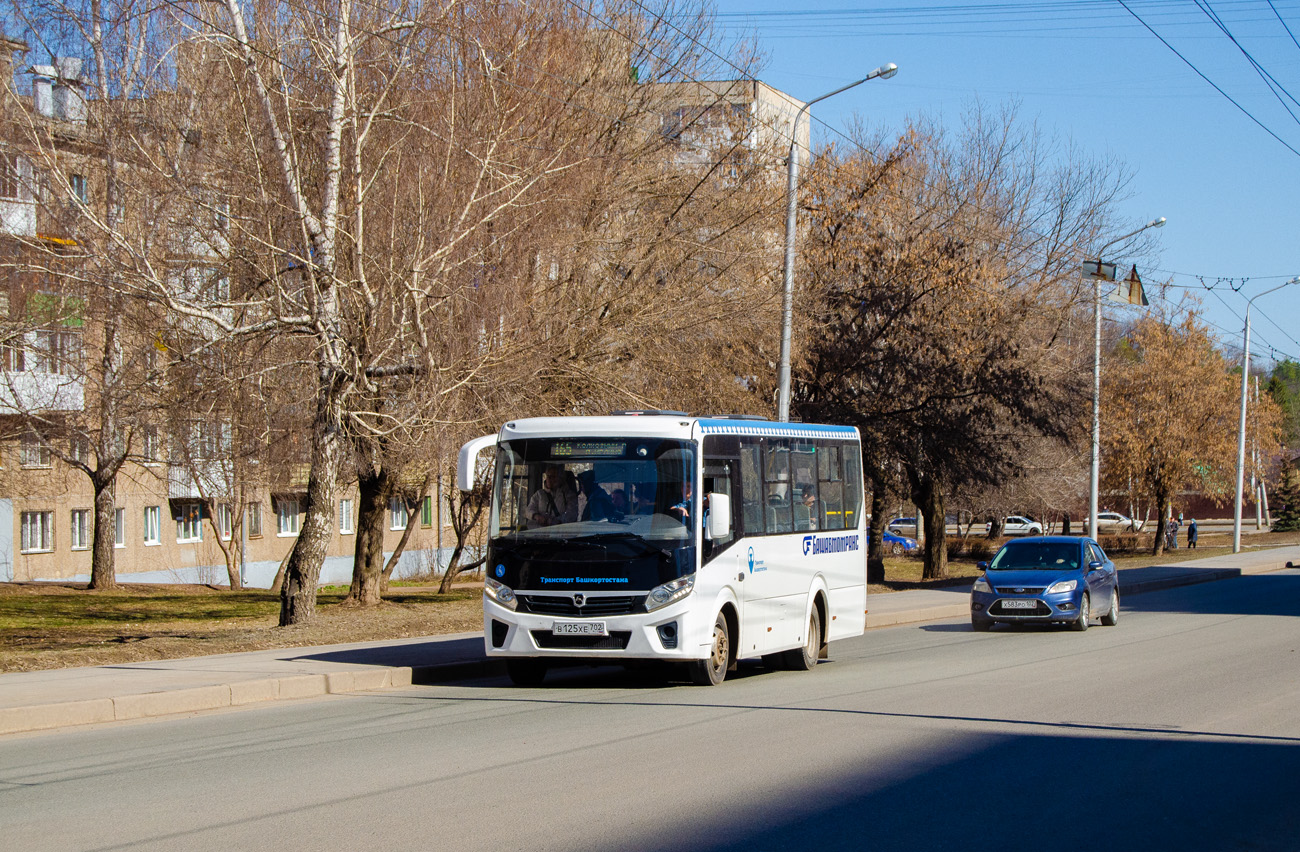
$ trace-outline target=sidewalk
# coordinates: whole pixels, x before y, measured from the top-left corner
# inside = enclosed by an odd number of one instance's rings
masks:
[[[480,632],[444,636],[253,652],[107,666],[0,674],[0,735],[248,705],[265,702],[441,682],[466,677],[503,674],[503,664],[486,658]],[[1120,584],[1125,597],[1143,592],[1283,569],[1290,563],[1300,564],[1300,547],[1285,547],[1120,571]],[[966,616],[969,586],[960,586],[872,595],[868,599],[867,628],[872,628]]]

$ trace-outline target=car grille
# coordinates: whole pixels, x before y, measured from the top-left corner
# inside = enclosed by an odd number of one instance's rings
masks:
[[[537,614],[574,617],[598,617],[623,615],[643,611],[644,596],[601,596],[589,595],[585,597],[584,605],[580,607],[576,605],[572,595],[526,595],[518,595],[522,605],[521,610]]]
[[[1001,594],[1032,595],[1042,594],[1046,587],[1016,587],[1002,586],[994,589],[995,593]]]
[[[532,630],[531,635],[538,648],[545,649],[613,650],[622,650],[628,647],[631,631],[611,631],[609,636],[594,636],[555,634],[547,630]]]
[[[1033,609],[1005,608],[1003,605],[1003,601],[999,600],[992,605],[988,610],[990,615],[1006,616],[1010,617],[1015,616],[1027,617],[1051,615],[1051,608],[1041,601],[1034,601],[1035,606]]]

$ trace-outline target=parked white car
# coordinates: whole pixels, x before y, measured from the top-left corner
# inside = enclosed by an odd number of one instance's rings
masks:
[[[1035,536],[1043,534],[1043,526],[1040,522],[1021,516],[1009,516],[1004,519],[1002,531],[1003,536]],[[991,531],[991,523],[986,525],[986,530]]]
[[[1140,531],[1145,523],[1141,521],[1135,521],[1117,512],[1098,512],[1098,534],[1114,534],[1132,531]],[[1084,517],[1083,524],[1084,533],[1089,535],[1088,519]]]

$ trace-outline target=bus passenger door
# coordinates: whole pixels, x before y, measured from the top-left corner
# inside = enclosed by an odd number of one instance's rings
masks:
[[[773,454],[761,439],[742,439],[740,449],[741,520],[745,535],[738,543],[737,566],[741,592],[742,612],[738,652],[740,656],[753,656],[767,653],[781,634],[782,619],[780,590],[777,586],[783,573],[773,561],[773,545],[780,542],[766,533],[781,531],[790,524],[790,500],[788,492],[788,470],[781,470],[786,454]]]

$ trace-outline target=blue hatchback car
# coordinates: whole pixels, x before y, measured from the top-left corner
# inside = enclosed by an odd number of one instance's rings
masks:
[[[918,542],[914,539],[895,534],[886,529],[882,534],[882,548],[894,555],[910,554],[917,550]],[[867,532],[869,535],[870,529],[868,524]]]
[[[1076,630],[1087,630],[1092,619],[1099,614],[1102,625],[1114,626],[1119,619],[1119,591],[1115,566],[1094,539],[1069,536],[1041,536],[1009,541],[1000,549],[991,562],[978,564],[984,573],[972,587],[970,607],[973,629],[986,632],[994,623],[1066,623]]]

